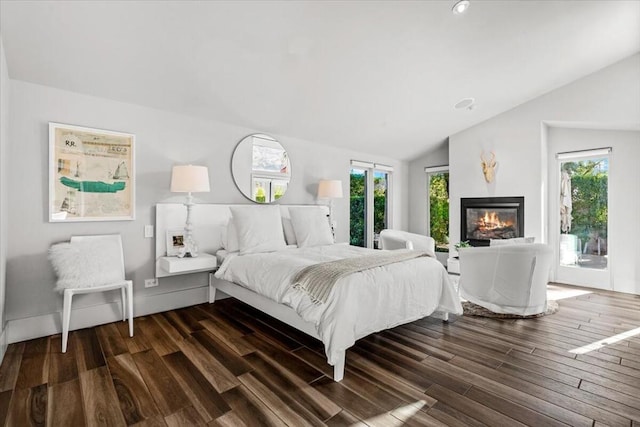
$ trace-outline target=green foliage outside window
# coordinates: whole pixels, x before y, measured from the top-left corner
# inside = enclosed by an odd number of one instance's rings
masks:
[[[570,234],[576,235],[583,243],[595,238],[607,239],[608,207],[608,162],[605,158],[594,161],[568,162],[563,164],[563,169],[567,171],[571,177],[572,199],[572,222]]]
[[[441,252],[448,252],[449,232],[449,194],[448,190],[449,184],[449,175],[448,172],[429,174],[429,187],[430,219],[430,233],[436,244],[436,251]]]
[[[366,247],[365,240],[366,227],[365,223],[366,201],[365,197],[366,179],[366,174],[352,173],[350,177],[350,244],[356,246]],[[386,227],[386,215],[387,207],[386,186],[386,181],[384,177],[374,177],[374,231],[376,234]]]

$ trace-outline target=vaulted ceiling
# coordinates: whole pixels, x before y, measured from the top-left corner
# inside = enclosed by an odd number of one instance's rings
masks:
[[[420,155],[452,134],[640,51],[640,1],[552,1],[472,0],[469,10],[461,16],[450,13],[455,1],[126,1],[2,1],[0,28],[11,78],[244,126],[257,131],[379,154],[405,160]],[[464,97],[476,97],[477,107],[472,110],[454,110],[453,105]]]

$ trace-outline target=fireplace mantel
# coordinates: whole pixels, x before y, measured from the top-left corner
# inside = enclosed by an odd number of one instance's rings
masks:
[[[520,237],[524,237],[524,197],[488,197],[484,198],[461,198],[461,241],[468,240],[472,246],[488,246],[491,239],[502,239]]]

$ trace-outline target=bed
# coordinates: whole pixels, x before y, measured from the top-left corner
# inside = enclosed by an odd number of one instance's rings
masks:
[[[462,314],[462,307],[445,269],[434,257],[424,256],[382,265],[345,275],[336,281],[324,302],[317,300],[305,290],[292,286],[299,273],[307,267],[344,259],[360,260],[375,251],[343,244],[333,244],[332,235],[330,242],[322,221],[326,222],[326,214],[311,211],[325,208],[316,206],[244,206],[239,210],[261,209],[261,214],[250,219],[248,230],[232,229],[229,220],[239,214],[235,206],[215,205],[218,214],[224,217],[215,219],[220,237],[215,252],[220,262],[218,270],[209,276],[209,301],[214,304],[217,291],[221,291],[246,303],[322,341],[324,345],[328,363],[334,367],[334,381],[341,381],[344,375],[346,350],[359,339],[372,333],[432,315],[446,320],[449,313]],[[263,221],[265,208],[278,209],[279,235],[291,235],[291,225],[306,228],[311,237],[304,238],[305,232],[295,234],[304,236],[292,245],[287,238],[273,247],[262,238],[263,249],[255,251],[229,246],[230,227],[235,233],[255,240],[255,235],[266,234],[265,223],[255,225],[251,221]],[[318,239],[316,229],[323,229],[324,234]],[[303,215],[304,226],[300,225],[300,211]],[[308,218],[316,217],[316,224]]]

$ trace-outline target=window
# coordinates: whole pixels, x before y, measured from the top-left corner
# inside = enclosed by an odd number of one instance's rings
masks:
[[[427,214],[428,234],[435,240],[436,252],[448,252],[449,234],[449,166],[425,167],[427,175],[427,193],[428,198],[427,207]]]
[[[383,165],[357,161],[352,161],[350,175],[350,244],[352,245],[379,249],[379,235],[380,231],[391,226],[391,181],[393,168]]]
[[[253,136],[252,161],[252,173],[251,177],[252,191],[252,199],[260,203],[270,203],[280,198],[286,192],[289,181],[290,175],[289,159],[285,150],[277,141],[263,137]]]

